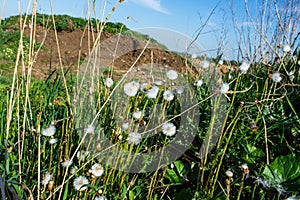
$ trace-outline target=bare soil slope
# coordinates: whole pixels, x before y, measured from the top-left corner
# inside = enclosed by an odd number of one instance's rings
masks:
[[[68,31],[57,31],[57,38],[54,30],[47,30],[43,27],[39,26],[36,30],[35,37],[36,41],[43,44],[43,48],[38,53],[32,72],[33,76],[39,78],[46,78],[49,74],[49,69],[59,69],[61,65],[59,57],[61,57],[62,66],[66,69],[70,68],[72,72],[76,72],[80,63],[89,56],[93,48],[94,43],[99,33],[88,30],[77,29]],[[99,63],[103,65],[112,65],[116,71],[124,72],[135,62],[145,46],[146,42],[137,39],[130,36],[123,35],[119,37],[117,35],[113,35],[109,33],[103,32],[100,38],[101,53]],[[185,60],[178,55],[158,47],[157,45],[149,44],[144,52],[136,64],[138,66],[147,63],[152,63],[165,65],[177,70],[180,72],[186,72],[188,67]],[[29,37],[30,35],[30,30],[28,27],[24,33]]]

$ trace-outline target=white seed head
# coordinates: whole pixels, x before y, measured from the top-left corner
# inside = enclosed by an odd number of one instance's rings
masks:
[[[275,82],[279,82],[283,79],[282,78],[279,72],[274,72],[272,75],[272,80]]]
[[[197,81],[193,84],[198,87],[199,87],[203,84],[203,80],[201,79]]]
[[[286,53],[291,51],[291,47],[288,45],[284,45],[283,47],[283,51],[286,52]]]
[[[54,125],[50,125],[48,128],[44,129],[42,129],[42,135],[49,137],[54,135],[56,131],[56,129]]]
[[[111,87],[112,86],[114,82],[112,78],[109,77],[105,79],[104,84],[106,87]]]
[[[227,170],[225,173],[227,177],[228,176],[230,178],[234,177],[233,176],[233,172],[231,170]]]
[[[229,90],[229,84],[227,83],[223,83],[221,87],[220,92],[223,94],[227,93]]]
[[[81,191],[85,191],[83,190],[87,189],[87,187],[83,185],[87,185],[89,182],[87,178],[83,176],[78,176],[80,177],[75,178],[73,183],[73,187],[74,186],[76,190]]]
[[[245,62],[241,62],[243,63],[239,66],[239,69],[242,74],[246,74],[250,67],[250,64]]]
[[[169,122],[162,125],[162,130],[163,134],[165,134],[167,136],[172,136],[176,134],[176,126],[172,123]]]
[[[138,82],[132,81],[133,82],[126,83],[124,86],[124,91],[126,95],[132,97],[130,96],[135,96],[137,93],[140,87],[140,84]]]
[[[140,142],[142,137],[140,133],[135,132],[131,132],[131,134],[130,132],[127,138],[128,143],[131,144],[138,145]]]
[[[201,68],[206,69],[210,66],[210,62],[206,60],[203,60],[201,63]]]
[[[166,101],[170,101],[174,99],[174,93],[172,91],[168,90],[167,90],[163,93],[163,97]]]

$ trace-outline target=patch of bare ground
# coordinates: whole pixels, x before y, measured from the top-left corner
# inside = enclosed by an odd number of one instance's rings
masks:
[[[33,66],[32,73],[33,77],[40,78],[44,78],[48,76],[52,70],[61,68],[60,59],[64,69],[70,69],[71,72],[76,72],[82,61],[90,55],[93,49],[93,46],[99,33],[87,29],[83,30],[80,29],[57,31],[57,38],[54,30],[48,30],[41,26],[37,26],[35,33],[35,41],[44,45],[39,51]],[[113,67],[115,72],[119,74],[125,72],[136,62],[135,66],[139,66],[145,64],[149,64],[164,65],[183,73],[187,72],[189,69],[186,60],[177,54],[161,48],[150,43],[142,54],[141,54],[146,44],[146,42],[127,35],[120,36],[104,32],[101,35],[99,43],[100,51],[98,58],[99,66],[104,67]],[[26,27],[25,34],[29,37],[30,35],[30,29]]]

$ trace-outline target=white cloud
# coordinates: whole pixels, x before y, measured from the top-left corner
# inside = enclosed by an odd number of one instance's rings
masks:
[[[156,11],[167,14],[170,14],[170,12],[166,9],[161,6],[161,0],[132,0],[133,2],[141,4]]]

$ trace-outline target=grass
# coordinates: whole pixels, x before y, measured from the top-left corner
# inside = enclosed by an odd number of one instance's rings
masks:
[[[300,134],[299,106],[300,84],[299,68],[300,48],[293,42],[290,51],[283,51],[283,46],[274,45],[270,57],[275,59],[247,62],[251,65],[245,74],[238,68],[242,63],[238,61],[226,61],[230,68],[228,73],[214,72],[215,65],[220,67],[219,59],[210,59],[210,68],[199,68],[197,59],[185,61],[191,64],[191,72],[175,78],[168,77],[169,68],[159,65],[157,69],[153,63],[136,71],[135,64],[118,80],[114,80],[111,86],[107,81],[115,72],[111,68],[95,69],[93,57],[88,58],[84,74],[67,72],[62,68],[52,73],[44,80],[38,80],[31,77],[30,70],[21,76],[17,73],[24,63],[28,69],[32,69],[31,62],[24,62],[26,56],[22,56],[20,52],[36,52],[38,44],[22,35],[18,30],[19,17],[13,17],[1,22],[1,40],[0,58],[7,61],[1,66],[0,83],[0,159],[4,161],[0,163],[0,186],[2,198],[15,199],[95,199],[103,195],[108,199],[272,199],[299,198],[300,178],[299,162]],[[88,21],[67,16],[52,16],[34,13],[30,16],[24,15],[20,19],[36,19],[27,22],[44,26],[56,27],[55,31],[70,30],[69,21],[73,22],[73,28],[82,28],[92,23],[96,30],[102,30],[117,34],[128,29],[122,24],[114,24],[93,19]],[[172,130],[164,127],[165,122],[172,123],[176,130],[176,134],[170,137]],[[204,80],[202,86],[193,84],[200,79]],[[3,30],[13,27],[11,35]],[[229,83],[229,90],[224,89],[224,83]],[[181,86],[185,87],[183,93],[177,91]],[[19,48],[20,37],[24,47]],[[94,169],[98,163],[103,167]],[[137,34],[144,39],[150,38]],[[276,71],[280,76],[276,80]],[[172,158],[179,151],[178,157]],[[163,149],[164,145],[171,149]]]

